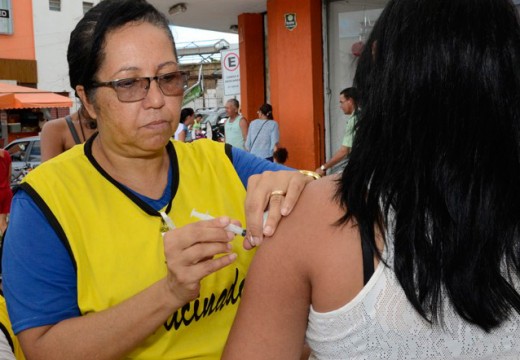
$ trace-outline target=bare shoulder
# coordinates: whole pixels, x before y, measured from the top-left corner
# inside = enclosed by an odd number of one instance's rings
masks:
[[[301,225],[306,229],[317,227],[317,231],[322,231],[324,227],[328,227],[339,219],[343,212],[338,202],[335,198],[337,187],[337,176],[328,176],[308,184],[302,193],[299,200],[291,214],[287,219],[287,222],[301,222]]]
[[[67,124],[65,118],[60,118],[48,121],[43,127],[40,136],[42,162],[45,161],[61,153],[67,149],[67,135],[71,137],[71,141],[73,141]]]
[[[42,129],[42,133],[60,133],[60,134],[65,130],[67,126],[65,117],[52,120],[48,121],[43,125]]]
[[[302,193],[296,205],[290,214],[281,221],[271,241],[267,241],[269,246],[283,247],[288,251],[292,251],[306,255],[313,252],[320,247],[320,242],[330,234],[336,227],[335,223],[341,217],[343,212],[334,197],[336,190],[336,178],[332,176],[328,176],[308,184]]]
[[[285,255],[290,254],[285,261],[290,261],[292,266],[310,282],[312,290],[312,305],[319,311],[328,311],[339,308],[355,297],[363,287],[363,267],[360,234],[356,224],[352,221],[342,224],[338,224],[338,220],[345,214],[346,209],[342,208],[336,198],[338,176],[328,176],[308,184],[291,214],[282,220],[272,240],[267,246],[275,245],[283,247]]]

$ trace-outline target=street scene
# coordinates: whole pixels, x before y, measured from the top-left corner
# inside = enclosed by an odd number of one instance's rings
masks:
[[[520,359],[520,4],[518,0],[91,0],[0,0],[0,360],[49,359],[231,360],[456,359]]]

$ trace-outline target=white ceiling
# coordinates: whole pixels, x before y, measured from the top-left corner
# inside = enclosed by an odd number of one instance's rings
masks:
[[[231,32],[229,28],[232,25],[237,24],[239,15],[243,13],[262,13],[266,11],[266,0],[147,0],[165,14],[173,25],[225,32]],[[389,0],[334,0],[343,2],[352,11],[359,11],[365,9],[382,8]],[[186,12],[173,15],[168,14],[168,8],[180,2],[185,3],[187,8]]]

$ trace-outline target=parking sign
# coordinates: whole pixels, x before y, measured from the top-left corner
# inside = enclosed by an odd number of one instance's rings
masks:
[[[227,96],[236,95],[240,95],[240,62],[238,49],[232,49],[230,50],[221,50],[221,56],[222,74],[224,85],[224,94]]]

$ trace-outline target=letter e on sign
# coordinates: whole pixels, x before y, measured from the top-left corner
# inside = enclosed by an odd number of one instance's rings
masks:
[[[227,71],[234,71],[238,69],[239,65],[239,55],[233,52],[229,52],[231,53],[226,54],[223,62],[225,67]]]

